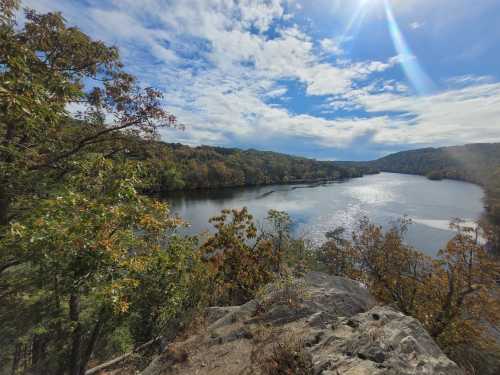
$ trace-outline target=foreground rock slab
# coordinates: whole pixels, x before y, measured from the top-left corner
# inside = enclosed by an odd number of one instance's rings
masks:
[[[237,307],[217,307],[208,309],[206,314],[207,326],[185,341],[173,343],[166,352],[158,356],[141,375],[196,374],[222,375],[229,374],[264,374],[263,365],[276,349],[276,343],[300,342],[311,364],[308,373],[330,375],[378,375],[463,374],[456,364],[446,357],[418,321],[386,306],[378,306],[367,290],[355,281],[318,273],[309,273],[303,280],[295,281],[289,285],[270,286],[262,298]]]

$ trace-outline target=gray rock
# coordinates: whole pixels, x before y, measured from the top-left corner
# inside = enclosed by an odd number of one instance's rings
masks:
[[[207,310],[207,329],[185,341],[172,344],[167,352],[156,358],[142,375],[177,374],[181,375],[202,374],[216,375],[235,374],[260,374],[260,364],[265,356],[272,352],[273,346],[277,341],[289,340],[292,335],[303,342],[305,350],[312,359],[315,374],[332,375],[407,375],[464,375],[457,365],[446,357],[418,321],[386,306],[378,306],[365,287],[352,280],[318,273],[309,273],[301,282],[303,296],[292,305],[274,296],[278,293],[270,286],[264,309],[261,301],[253,301],[238,307],[211,308]],[[179,352],[187,352],[187,360],[181,362],[174,360]]]

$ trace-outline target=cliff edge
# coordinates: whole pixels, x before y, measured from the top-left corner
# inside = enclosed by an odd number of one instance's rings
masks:
[[[270,286],[258,298],[241,306],[209,308],[206,312],[206,326],[183,342],[174,342],[143,371],[141,375],[183,375],[206,374],[212,375],[239,374],[277,374],[370,375],[389,374],[393,375],[418,374],[463,374],[456,364],[447,358],[418,321],[387,306],[378,306],[369,292],[358,283],[348,279],[317,273],[309,273],[302,279],[283,281]]]

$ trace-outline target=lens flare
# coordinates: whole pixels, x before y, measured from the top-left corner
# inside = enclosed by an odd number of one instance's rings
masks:
[[[423,95],[429,94],[434,91],[435,85],[420,65],[416,57],[406,42],[393,13],[389,0],[385,0],[385,9],[390,33],[397,52],[399,56],[399,61],[408,79],[414,87],[418,94]]]
[[[371,0],[360,0],[360,1],[353,15],[349,21],[343,33],[339,38],[342,43],[358,33],[365,19],[368,12],[368,4]]]

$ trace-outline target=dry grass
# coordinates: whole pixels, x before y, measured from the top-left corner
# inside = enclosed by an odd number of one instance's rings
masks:
[[[303,281],[298,280],[290,276],[283,276],[276,280],[271,284],[260,290],[256,298],[261,301],[261,304],[264,310],[268,307],[274,305],[280,305],[285,304],[291,307],[297,307],[307,298],[306,287]]]
[[[304,343],[301,339],[290,334],[273,345],[270,353],[263,359],[260,367],[263,375],[313,375],[314,373],[312,358],[310,354],[306,351]]]

